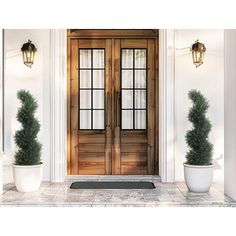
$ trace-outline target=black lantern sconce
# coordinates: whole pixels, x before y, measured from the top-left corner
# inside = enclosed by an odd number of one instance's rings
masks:
[[[31,68],[32,64],[33,66],[34,61],[35,53],[37,50],[34,44],[33,45],[29,39],[28,42],[24,44],[23,45],[21,49],[23,56],[23,61],[25,65]]]
[[[199,42],[199,40],[195,40],[197,41],[192,45],[191,49],[192,55],[193,63],[196,67],[196,68],[203,64],[204,60],[204,59],[206,48],[204,44]]]

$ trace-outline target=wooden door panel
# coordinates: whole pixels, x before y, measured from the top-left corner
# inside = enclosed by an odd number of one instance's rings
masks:
[[[80,163],[104,163],[105,159],[104,158],[104,152],[100,153],[101,152],[89,153],[82,153],[81,151],[79,159]]]
[[[129,38],[122,37],[118,38],[85,38],[87,37],[75,38],[73,37],[69,39],[68,48],[69,52],[68,54],[69,96],[68,107],[69,105],[68,124],[69,130],[68,134],[70,138],[68,141],[69,147],[68,156],[69,174],[76,175],[96,175],[111,174],[118,175],[122,174],[127,175],[137,175],[154,174],[157,169],[154,154],[158,152],[155,146],[157,142],[156,135],[159,127],[155,125],[157,111],[155,111],[157,104],[155,99],[159,97],[155,93],[156,83],[157,66],[156,41],[153,37],[149,38],[142,37],[138,38],[133,37]],[[93,55],[93,50],[103,49],[105,53],[104,76],[105,83],[104,90],[104,129],[98,130],[80,129],[80,92],[82,91],[80,83],[81,70],[89,70],[86,68],[80,68],[80,49],[91,50],[91,55]],[[141,67],[136,69],[135,65],[128,70],[133,71],[133,78],[136,77],[136,70],[141,70],[146,71],[146,87],[139,90],[146,90],[146,108],[141,107],[136,108],[134,107],[133,111],[136,115],[136,110],[146,110],[146,128],[138,129],[135,124],[132,129],[122,129],[122,89],[122,54],[122,50],[133,50],[133,60],[136,61],[136,52],[143,50],[146,54],[146,68]],[[133,100],[136,99],[135,94],[137,89],[133,87]],[[94,77],[93,70],[100,70],[91,66],[91,74]],[[93,80],[91,76],[91,84],[93,84]],[[132,84],[136,84],[134,78]],[[93,64],[93,59],[91,59],[91,65]]]
[[[132,153],[133,152],[122,153],[122,163],[128,162],[131,163],[129,162],[133,163],[138,162],[136,163],[141,162],[143,163],[144,161],[146,164],[147,160],[147,156],[146,151],[142,153],[141,152],[139,153],[136,152]]]
[[[105,169],[104,163],[100,164],[102,163],[91,163],[85,164],[81,163],[79,166],[79,174],[82,175],[102,175],[106,174]]]
[[[111,159],[107,157],[110,152],[109,149],[111,145],[107,145],[107,139],[109,141],[107,125],[104,123],[104,129],[100,130],[93,127],[94,121],[95,120],[100,118],[92,114],[95,114],[96,107],[93,107],[94,101],[93,99],[94,91],[104,91],[104,107],[102,111],[104,115],[104,119],[108,124],[109,122],[107,102],[106,96],[110,93],[110,66],[109,66],[111,54],[108,41],[104,39],[95,40],[95,39],[87,40],[89,39],[74,39],[71,43],[71,69],[72,73],[71,80],[71,110],[70,108],[71,116],[71,125],[70,129],[71,141],[71,166],[71,174],[108,174]],[[100,56],[104,55],[104,66],[100,67],[94,66],[94,58],[93,54],[98,50],[105,53],[100,55]],[[94,73],[102,71],[103,69],[105,77],[99,79],[104,79],[104,87],[97,87],[98,85],[94,85]],[[91,126],[88,121],[84,120],[87,124],[86,126],[80,127],[80,110],[84,111],[88,110],[89,116],[91,120]],[[87,100],[88,108],[84,107],[84,105],[80,108],[81,101],[80,98],[80,94],[90,94],[91,99]],[[80,62],[81,54],[84,61]],[[88,76],[83,78],[84,74]],[[101,97],[97,98],[101,100]]]
[[[146,39],[141,39],[143,40],[137,39],[122,39],[121,42],[121,48],[147,48],[148,44],[148,40]]]
[[[121,174],[121,161],[120,146],[121,142],[120,135],[120,121],[119,110],[120,102],[119,104],[120,90],[120,39],[115,39],[113,40],[112,53],[112,59],[113,57],[112,66],[113,70],[112,75],[112,102],[113,106],[112,113],[112,127],[114,138],[112,149],[112,174],[117,175]]]
[[[121,144],[131,144],[129,143],[133,144],[138,143],[143,144],[147,144],[148,140],[147,141],[147,136],[146,132],[143,132],[139,133],[135,132],[135,136],[134,133],[130,132],[122,132],[121,135]]]
[[[106,48],[106,40],[102,39],[89,39],[91,40],[85,39],[80,39],[79,42],[79,46],[81,49],[92,48]]]
[[[79,153],[84,152],[90,152],[94,153],[94,152],[96,153],[97,152],[101,153],[100,152],[104,153],[105,151],[105,143],[101,144],[102,143],[98,144],[93,144],[89,143],[83,144],[85,143],[79,143]]]
[[[147,171],[147,167],[142,164],[141,166],[136,165],[138,164],[132,165],[130,165],[126,163],[126,164],[121,166],[121,175],[144,175],[148,174]]]
[[[154,147],[152,150],[154,139],[154,131],[155,127],[154,120],[154,112],[155,106],[153,97],[154,95],[155,63],[154,53],[155,51],[154,47],[155,40],[149,39],[121,39],[120,41],[116,41],[116,45],[119,49],[119,61],[122,61],[123,51],[129,49],[130,57],[132,66],[130,67],[125,65],[119,64],[119,73],[122,69],[122,72],[132,71],[132,76],[133,80],[131,88],[122,87],[122,78],[121,73],[114,78],[120,82],[115,84],[115,89],[117,93],[116,97],[121,97],[122,91],[130,91],[133,95],[133,107],[130,111],[133,115],[136,114],[136,110],[141,111],[136,106],[134,101],[136,94],[138,94],[140,90],[134,86],[136,86],[135,77],[137,72],[141,69],[146,77],[146,87],[142,87],[142,91],[146,93],[146,114],[146,130],[142,131],[136,129],[136,127],[133,122],[133,128],[130,130],[124,130],[121,123],[116,129],[118,130],[114,137],[120,142],[118,146],[116,155],[118,156],[115,163],[118,167],[115,169],[119,172],[115,174],[154,174],[152,163],[154,166]],[[135,66],[137,53],[142,51],[147,53],[142,55],[146,56],[146,62],[143,68],[138,68]],[[122,105],[122,98],[119,109],[119,111],[115,110],[117,116],[117,112],[121,113]],[[121,117],[120,113],[117,117]]]
[[[79,174],[82,175],[88,175],[101,174],[105,174],[105,153],[103,152],[95,152],[91,153],[85,152],[79,152]]]
[[[77,175],[79,170],[78,167],[78,139],[78,135],[74,135],[75,131],[79,130],[78,129],[78,88],[78,52],[78,40],[71,40],[71,46],[70,50],[71,60],[70,67],[71,65],[70,73],[71,71],[70,86],[70,103],[71,121],[70,125],[71,135],[71,139],[70,148],[71,152],[70,159],[70,166],[71,166],[70,170],[70,174],[75,175]]]
[[[79,132],[79,143],[82,144],[92,143],[95,144],[105,144],[105,135],[103,134],[98,134],[94,133],[94,136],[92,133],[88,134],[83,134],[83,132]]]
[[[106,134],[105,135],[105,173],[108,174],[112,174],[112,106],[113,108],[112,101],[112,51],[112,42],[110,39],[106,39],[106,52],[105,65],[106,69],[105,80],[106,87],[105,90],[106,94],[105,109],[105,115],[106,119],[105,130]]]
[[[122,144],[121,147],[121,153],[136,153],[138,154],[140,152],[147,153],[147,143],[146,145],[141,143],[142,144],[137,143],[133,144],[135,143],[131,144]]]
[[[154,147],[155,143],[155,41],[150,39],[148,41],[148,105],[147,109],[148,113],[148,126],[147,130],[148,140],[148,173],[150,174],[154,174],[155,172],[155,159],[154,155],[155,151]]]
[[[143,174],[147,174],[147,152],[139,152],[135,151],[135,152],[126,153],[122,153],[121,156],[121,174],[127,174],[134,175]]]

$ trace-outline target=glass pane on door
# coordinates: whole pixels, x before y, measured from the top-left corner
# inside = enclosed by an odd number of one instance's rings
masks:
[[[137,49],[139,50],[135,50],[135,68],[146,68],[146,49]]]
[[[122,110],[122,124],[123,124],[122,128],[125,129],[133,129],[133,111],[129,110]]]
[[[93,88],[104,88],[104,81],[105,83],[104,78],[104,70],[93,70]]]
[[[122,70],[122,82],[121,80],[122,84],[122,88],[133,88],[133,71],[131,70]]]
[[[132,69],[133,67],[133,50],[131,49],[122,49],[122,68],[127,68]]]
[[[93,49],[93,67],[94,69],[99,68],[104,68],[104,50],[102,49]]]
[[[146,110],[135,110],[135,129],[146,129]]]
[[[145,109],[146,107],[146,90],[136,90],[135,93],[135,109]]]
[[[105,98],[105,49],[80,49],[79,52],[79,114],[79,129],[83,130],[101,130],[105,128],[104,122],[105,105],[104,107]]]
[[[91,88],[91,71],[89,70],[81,70],[80,73],[80,88]]]
[[[93,129],[104,129],[104,110],[94,110],[93,113],[93,118],[94,116],[93,123]]]
[[[80,49],[79,52],[80,50],[80,55],[79,59],[80,63],[80,69],[89,68],[91,68],[91,50],[89,49]]]
[[[89,90],[81,90],[80,93],[80,109],[91,109],[91,91]]]
[[[91,111],[89,110],[81,110],[80,113],[80,129],[91,129]]]
[[[93,93],[93,109],[104,109],[104,90],[94,90]]]
[[[145,70],[135,70],[135,88],[144,88],[145,90],[146,86],[146,75],[147,71]]]
[[[130,129],[135,130],[145,130],[146,128],[147,92],[147,67],[146,63],[147,59],[147,49],[121,49],[121,95],[121,129],[124,130]]]
[[[122,109],[132,109],[133,107],[133,90],[123,90],[122,93]]]

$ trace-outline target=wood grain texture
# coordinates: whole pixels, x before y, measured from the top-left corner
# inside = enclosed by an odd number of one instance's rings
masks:
[[[106,132],[105,139],[106,137],[105,144],[105,173],[108,174],[112,174],[112,163],[111,165],[112,159],[112,129],[111,125],[112,119],[111,115],[112,109],[111,95],[112,93],[111,87],[112,81],[112,74],[111,76],[112,70],[112,42],[110,39],[106,39],[106,79],[106,86],[105,90],[106,94],[106,108],[105,113],[106,125],[105,130],[106,128]]]
[[[85,39],[80,39],[79,42],[79,47],[84,49],[89,48],[106,48],[106,41],[103,39],[89,39],[91,40]]]
[[[70,64],[71,68],[71,78],[70,85],[71,83],[70,90],[70,103],[71,115],[70,119],[71,123],[71,140],[70,149],[71,153],[70,158],[70,174],[75,175],[77,175],[79,170],[78,167],[78,148],[75,147],[78,145],[78,135],[74,134],[73,131],[78,130],[78,72],[77,70],[79,61],[78,60],[78,41],[78,39],[71,40],[71,48],[70,52],[71,56]]]
[[[79,143],[82,144],[92,143],[95,144],[104,144],[105,142],[105,136],[103,131],[103,134],[98,134],[95,132],[91,131],[90,134],[84,134],[84,132],[82,131],[80,131],[78,137],[79,135]]]
[[[110,164],[109,161],[109,150],[107,150],[108,146],[106,144],[107,140],[108,142],[106,126],[104,131],[97,130],[79,131],[78,134],[79,139],[78,146],[78,152],[79,174],[105,174],[109,169]],[[105,49],[105,83],[106,87],[105,92],[105,102],[107,102],[107,87],[109,87],[109,69],[110,71],[109,64],[109,51],[107,48],[108,45],[105,39],[79,39],[78,49],[94,48],[99,49],[97,48]],[[89,159],[85,154],[92,154]],[[95,154],[99,155],[99,158],[94,155]],[[106,123],[107,121],[107,117],[105,117]],[[97,170],[96,168],[97,165]]]
[[[67,131],[68,137],[67,143],[69,147],[67,159],[68,169],[68,174],[74,175],[107,174],[128,174],[133,175],[158,173],[158,135],[159,129],[158,124],[159,120],[158,107],[159,107],[158,84],[158,30],[117,30],[68,30],[68,69],[67,73],[68,77],[68,95],[67,99],[68,111],[67,117],[68,121],[68,127]],[[146,48],[148,57],[148,73],[148,81],[147,86],[148,90],[147,101],[147,131],[121,131],[120,108],[120,72],[121,48]],[[79,61],[78,52],[79,48],[105,48],[106,67],[105,76],[105,130],[101,131],[79,131],[78,127],[79,87],[79,78],[78,69]]]
[[[149,39],[148,42],[148,111],[147,109],[148,115],[148,131],[147,129],[148,135],[148,174],[154,174],[155,172],[155,157],[154,159],[155,138],[154,133],[155,135],[155,43],[154,39]]]
[[[119,39],[115,39],[114,44],[114,65],[113,70],[114,68],[114,73],[113,82],[114,88],[113,93],[114,91],[114,96],[113,105],[115,109],[114,112],[114,119],[113,117],[114,125],[114,137],[113,154],[113,158],[114,170],[113,174],[117,175],[122,173],[121,172],[121,150],[120,143],[121,145],[120,134],[120,121],[119,119],[120,115],[119,102],[118,102],[120,98],[120,43],[121,43]]]
[[[104,175],[105,173],[105,168],[104,163],[100,164],[102,163],[87,164],[83,164],[83,162],[80,166],[79,164],[79,174],[82,175]]]
[[[145,175],[147,174],[147,170],[146,166],[142,166],[132,165],[124,164],[126,165],[122,165],[121,168],[121,174],[124,175]]]
[[[155,174],[159,174],[159,40],[157,39],[155,39]]]
[[[148,47],[148,40],[146,39],[141,39],[143,40],[137,39],[124,39],[122,40],[121,41],[121,48],[144,48],[144,49]]]
[[[98,30],[90,29],[69,29],[68,32],[68,37],[73,38],[73,37],[78,38],[157,38],[160,32],[156,29],[127,29],[96,29]]]
[[[70,103],[71,105],[70,98],[70,94],[71,86],[70,82],[71,74],[71,62],[70,58],[71,54],[70,50],[71,46],[71,41],[68,37],[67,44],[67,174],[70,175],[71,173],[71,147],[71,136],[70,132],[71,128],[71,121]]]

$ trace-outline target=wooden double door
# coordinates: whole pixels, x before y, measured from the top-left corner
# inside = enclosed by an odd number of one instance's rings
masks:
[[[155,79],[156,57],[155,39],[144,38],[140,39],[128,39],[124,38],[120,39],[102,38],[96,39],[78,38],[74,38],[70,40],[68,47],[69,88],[68,130],[69,140],[68,167],[68,174],[73,175],[138,175],[153,174],[157,173],[157,158],[155,154],[156,132],[158,127],[155,123],[156,113],[156,96],[155,92],[156,83]]]

